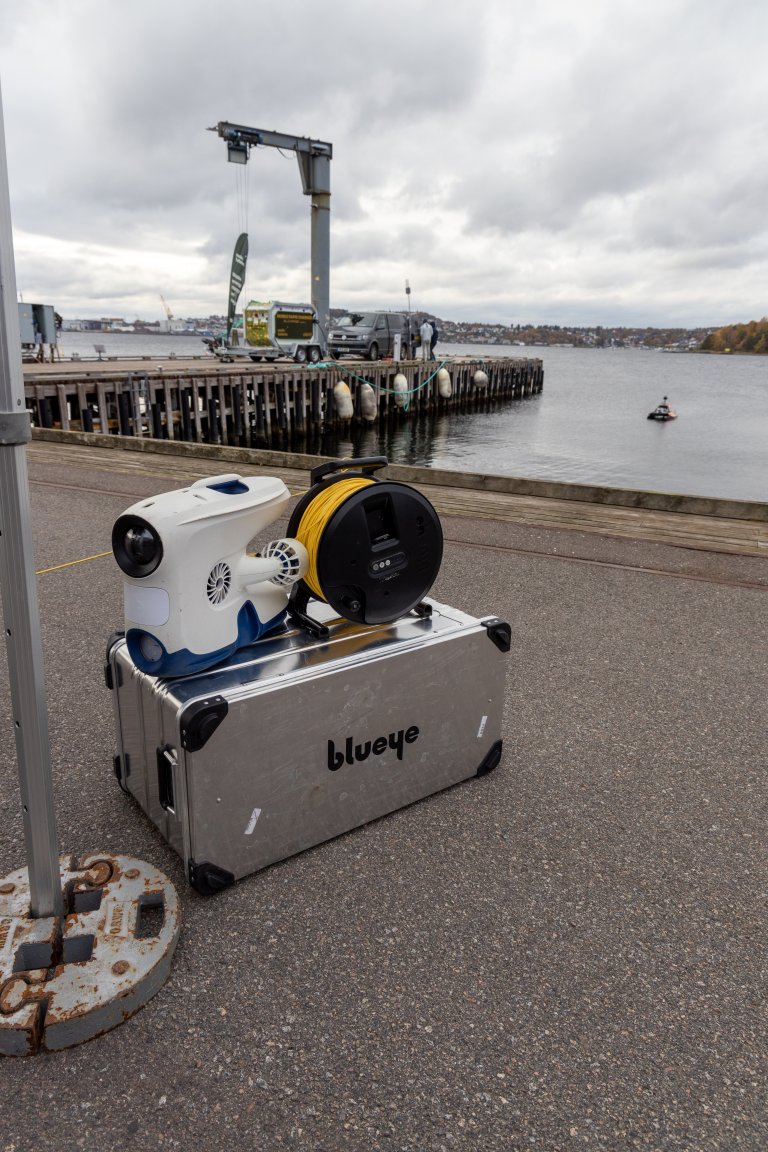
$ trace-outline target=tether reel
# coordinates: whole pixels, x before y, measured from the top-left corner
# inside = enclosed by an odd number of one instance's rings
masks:
[[[433,506],[423,495],[405,483],[378,479],[371,474],[388,463],[384,457],[330,461],[311,471],[311,488],[297,503],[288,526],[288,535],[302,541],[309,555],[309,569],[292,590],[289,606],[291,615],[313,631],[327,631],[305,614],[311,598],[327,602],[340,616],[357,623],[388,624],[418,608],[437,577],[442,559],[443,539],[441,524]]]

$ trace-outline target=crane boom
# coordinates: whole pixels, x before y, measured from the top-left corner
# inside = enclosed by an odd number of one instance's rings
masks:
[[[329,293],[330,259],[330,164],[333,148],[328,142],[244,126],[222,121],[210,129],[226,141],[229,161],[244,164],[248,162],[251,147],[268,146],[296,152],[302,183],[303,193],[312,197],[311,208],[311,301],[324,331],[328,331],[330,302]]]
[[[171,310],[167,303],[162,294],[159,294],[168,322],[171,323],[173,319],[173,315]]]

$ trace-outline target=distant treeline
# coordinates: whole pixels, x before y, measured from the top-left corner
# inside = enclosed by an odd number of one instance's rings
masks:
[[[704,351],[727,353],[768,353],[768,318],[764,318],[759,321],[753,321],[723,327],[711,333],[706,337],[701,346]]]

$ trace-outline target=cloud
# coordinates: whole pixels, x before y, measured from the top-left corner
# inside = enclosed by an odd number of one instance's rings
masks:
[[[421,307],[453,319],[526,319],[553,322],[716,323],[763,314],[768,146],[761,119],[768,92],[763,56],[768,11],[760,0],[699,5],[690,0],[591,0],[524,5],[518,0],[393,1],[376,17],[354,0],[256,7],[241,0],[137,0],[128,8],[85,0],[30,0],[7,9],[0,55],[18,282],[26,297],[50,301],[74,315],[141,313],[158,316],[160,291],[181,315],[223,311],[233,240],[244,227],[252,238],[249,284],[255,296],[309,297],[309,199],[302,195],[296,159],[271,148],[253,149],[246,172],[226,163],[224,143],[207,129],[223,119],[332,142],[331,305],[403,306],[406,277]]]

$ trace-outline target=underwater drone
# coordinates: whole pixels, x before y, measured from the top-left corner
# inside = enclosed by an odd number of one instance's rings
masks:
[[[285,512],[291,496],[282,480],[271,477],[216,476],[133,504],[113,525],[112,551],[124,577],[124,608],[127,646],[134,663],[143,672],[162,677],[187,675],[207,669],[283,625],[287,616],[314,636],[327,636],[328,628],[310,614],[312,600],[327,603],[339,616],[360,624],[388,624],[413,611],[429,614],[430,607],[421,603],[437,577],[442,558],[443,532],[435,510],[426,498],[406,484],[377,478],[374,473],[388,464],[384,457],[328,461],[311,472],[311,487],[298,501],[290,517],[287,536],[272,541],[255,554],[247,552],[249,542]]]

